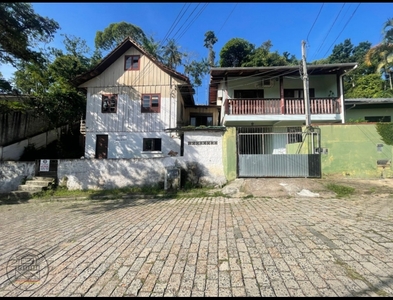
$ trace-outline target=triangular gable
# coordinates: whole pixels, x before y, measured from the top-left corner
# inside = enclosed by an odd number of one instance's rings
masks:
[[[85,73],[78,76],[72,81],[79,86],[88,81],[99,75],[104,71],[126,52],[129,49],[133,46],[138,49],[141,53],[147,57],[154,63],[162,70],[171,76],[185,82],[187,84],[191,85],[190,81],[188,77],[166,66],[160,62],[154,57],[147,52],[142,46],[129,37],[128,37],[106,56],[102,60],[97,66]]]

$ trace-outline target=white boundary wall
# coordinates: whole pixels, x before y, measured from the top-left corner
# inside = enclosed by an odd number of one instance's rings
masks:
[[[170,156],[151,158],[109,159],[59,159],[57,172],[59,184],[65,186],[70,190],[87,189],[108,189],[125,187],[130,186],[146,186],[164,183],[167,168],[172,167],[177,167],[190,172],[193,168],[197,169],[200,184],[204,186],[223,186],[226,182],[222,162],[222,140],[223,132],[190,131],[185,133],[184,140],[184,156]],[[28,179],[34,176],[35,168],[35,162],[0,162],[0,192],[8,192],[17,189],[24,179]]]
[[[35,172],[35,162],[14,162],[10,161],[2,162],[0,160],[0,192],[4,193],[12,191],[17,190],[19,185],[22,184],[25,179],[30,179],[34,176]]]

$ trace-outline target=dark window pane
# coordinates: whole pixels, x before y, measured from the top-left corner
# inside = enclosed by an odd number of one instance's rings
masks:
[[[102,108],[101,112],[104,113],[116,113],[117,109],[117,94],[112,94],[114,95],[102,95]]]
[[[159,138],[144,138],[143,141],[143,151],[161,151],[161,139]]]

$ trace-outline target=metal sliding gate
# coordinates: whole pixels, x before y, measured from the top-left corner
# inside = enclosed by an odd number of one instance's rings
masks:
[[[245,127],[237,128],[237,169],[238,177],[307,177],[321,178],[321,157],[319,153],[320,145],[320,132],[318,128],[313,128],[302,131],[302,127],[273,127]]]

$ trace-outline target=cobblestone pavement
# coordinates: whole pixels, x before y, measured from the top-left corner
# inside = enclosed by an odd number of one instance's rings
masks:
[[[389,197],[373,197],[369,195],[361,198],[338,199],[289,197],[271,198],[231,198],[215,197],[182,199],[102,200],[35,202],[0,206],[0,297],[23,296],[285,296],[393,296],[393,199]]]

